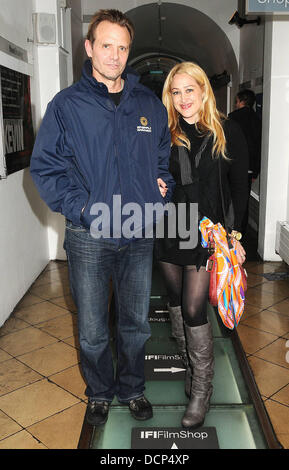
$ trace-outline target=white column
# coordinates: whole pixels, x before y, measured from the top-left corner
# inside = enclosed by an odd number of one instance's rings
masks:
[[[289,171],[289,62],[288,55],[289,33],[289,18],[287,15],[282,17],[271,17],[266,19],[265,30],[264,57],[263,117],[262,156],[260,184],[260,207],[258,251],[263,260],[277,261],[281,258],[275,253],[276,221],[285,221],[288,215],[288,195],[289,189],[288,185]]]
[[[35,0],[35,13],[45,13],[55,15],[56,23],[56,42],[49,44],[37,44],[35,61],[38,66],[38,77],[40,93],[40,102],[38,120],[40,122],[46,110],[48,102],[62,89],[72,84],[73,79],[71,41],[71,32],[70,9],[64,9],[60,7],[66,3],[61,0]],[[50,259],[66,259],[66,255],[63,249],[63,243],[65,226],[64,217],[60,214],[52,212],[47,208],[47,214],[49,254]]]

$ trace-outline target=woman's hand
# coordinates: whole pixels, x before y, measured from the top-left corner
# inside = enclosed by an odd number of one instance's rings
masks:
[[[236,240],[235,243],[236,255],[238,263],[241,265],[245,262],[246,258],[246,253],[242,245],[239,241]]]
[[[161,197],[165,197],[168,189],[166,183],[160,178],[158,178],[157,181],[161,195],[163,196]]]

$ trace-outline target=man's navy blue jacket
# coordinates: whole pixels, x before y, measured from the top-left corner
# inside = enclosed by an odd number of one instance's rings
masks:
[[[93,78],[91,64],[88,59],[84,64],[82,76],[79,82],[59,92],[49,104],[37,135],[31,160],[31,174],[42,198],[52,210],[61,213],[74,224],[89,228],[96,215],[90,213],[93,203],[105,203],[112,211],[114,195],[121,195],[122,208],[126,203],[137,203],[144,213],[144,203],[168,202],[175,182],[168,171],[170,151],[170,138],[166,109],[153,92],[139,83],[139,77],[133,73],[125,73],[125,84],[120,103],[117,107],[110,98],[106,86]],[[157,182],[159,176],[167,183],[169,190],[165,201],[161,196]]]

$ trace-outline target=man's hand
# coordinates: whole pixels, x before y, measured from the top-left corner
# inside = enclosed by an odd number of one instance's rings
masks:
[[[158,178],[157,181],[161,195],[163,196],[161,197],[165,197],[168,189],[166,183],[160,178]]]

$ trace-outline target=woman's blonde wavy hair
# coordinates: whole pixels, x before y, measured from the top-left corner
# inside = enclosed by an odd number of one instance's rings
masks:
[[[197,127],[201,133],[210,133],[213,137],[213,156],[217,158],[220,154],[226,159],[226,141],[221,120],[226,119],[224,115],[217,110],[215,97],[208,78],[203,69],[196,64],[191,62],[184,62],[175,65],[169,73],[164,84],[162,98],[164,104],[168,113],[168,123],[171,134],[171,143],[179,146],[184,145],[190,149],[190,144],[189,140],[182,130],[179,123],[179,114],[173,105],[171,89],[171,84],[173,79],[176,74],[181,74],[186,73],[196,80],[203,92],[203,103],[199,113],[200,118],[197,124]]]

